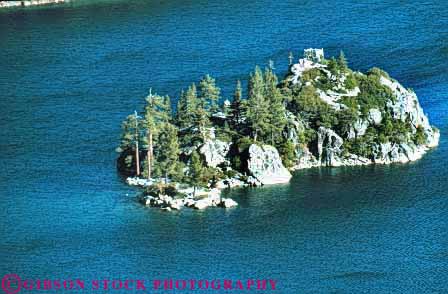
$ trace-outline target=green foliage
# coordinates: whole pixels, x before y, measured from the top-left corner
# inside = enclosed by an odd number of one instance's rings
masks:
[[[296,158],[295,147],[296,147],[292,142],[288,140],[284,140],[280,145],[278,149],[280,155],[283,163],[286,168],[290,168],[290,167],[294,166]]]
[[[316,68],[312,68],[304,72],[301,78],[302,83],[305,84],[308,82],[312,83],[315,87],[324,91],[331,90],[334,86],[334,85],[328,77],[327,74],[323,73],[320,69]]]
[[[206,140],[208,133],[207,128],[211,125],[210,118],[210,112],[204,107],[208,107],[211,98],[198,98],[196,87],[194,83],[193,83],[186,92],[182,94],[179,100],[178,105],[176,121],[181,130],[185,132],[185,136],[183,138],[183,145],[193,141],[201,140],[202,142]],[[203,79],[203,84],[210,82],[207,78],[205,83]],[[207,88],[207,92],[211,89]]]
[[[268,141],[271,145],[275,146],[276,142],[281,141],[281,133],[284,128],[286,124],[286,111],[285,107],[284,98],[280,91],[278,87],[278,80],[272,69],[269,68],[265,70],[264,78],[265,90],[265,96],[268,102],[269,112],[267,118],[267,124],[266,129],[267,133],[267,137],[264,141]]]
[[[179,100],[177,106],[177,112],[176,121],[178,125],[181,129],[185,129],[190,128],[194,125],[194,120],[196,111],[199,103],[197,95],[196,85],[193,83],[186,92],[182,92]]]
[[[178,139],[178,131],[176,127],[170,123],[166,123],[161,129],[158,134],[158,138],[156,147],[154,153],[155,158],[154,171],[155,174],[160,177],[164,177],[166,179],[179,180],[182,176],[182,167],[179,161],[179,157],[180,151]]]
[[[254,73],[251,74],[248,85],[248,99],[247,112],[246,116],[248,125],[251,131],[251,134],[255,141],[269,133],[268,125],[269,123],[269,102],[265,96],[265,85],[264,81],[263,74],[259,67],[257,66]]]
[[[201,159],[197,151],[193,151],[190,157],[190,161],[188,167],[190,168],[186,177],[186,182],[195,188],[195,190],[199,187],[206,187],[208,183],[208,179],[206,171],[207,170],[203,167]]]
[[[120,144],[116,151],[120,153],[129,150],[135,150],[135,146],[138,139],[140,144],[142,136],[140,127],[144,125],[144,121],[139,117],[137,117],[133,114],[128,116],[125,121],[122,122],[122,132]]]
[[[319,68],[313,68],[308,70],[307,70],[302,73],[301,80],[304,83],[309,82],[313,82],[317,79],[315,78],[320,78],[323,76]]]
[[[347,134],[349,131],[351,126],[357,121],[359,117],[358,112],[356,107],[350,107],[348,108],[340,111],[336,113],[337,117],[337,120],[338,124],[333,128],[340,134]]]
[[[380,69],[376,67],[372,67],[367,73],[367,75],[374,76],[378,77],[378,78],[382,76],[388,79],[390,79],[390,77],[388,73],[383,70]]]
[[[338,63],[334,57],[333,57],[328,61],[327,68],[330,72],[332,75],[337,76],[339,73]]]
[[[344,73],[348,71],[348,67],[346,57],[345,59],[345,55],[343,51],[340,51],[340,54],[337,61],[338,68],[340,72]]]
[[[147,97],[146,100],[147,103],[145,109],[145,125],[148,130],[154,133],[160,125],[168,122],[172,119],[171,114],[171,103],[169,95],[163,97],[158,95],[154,95],[150,93]]]
[[[387,87],[381,84],[380,81],[379,76],[375,74],[370,74],[366,75],[358,75],[357,78],[359,85],[361,91],[357,98],[357,102],[360,103],[361,111],[365,116],[371,108],[385,109],[387,100],[393,100],[393,94],[391,90]]]
[[[216,86],[216,83],[214,78],[207,74],[203,77],[199,83],[199,87],[200,93],[199,98],[201,107],[206,110],[209,114],[217,112],[219,110],[218,106],[218,102],[220,97],[220,88]]]
[[[230,126],[236,133],[244,134],[248,133],[247,132],[245,121],[245,118],[247,110],[247,105],[246,101],[242,97],[242,90],[241,83],[238,79],[235,91],[233,100],[230,107]]]
[[[348,74],[345,81],[345,88],[349,90],[351,90],[355,89],[358,85],[358,83],[354,75],[352,74]]]
[[[343,146],[344,150],[349,152],[355,154],[368,158],[372,158],[373,154],[373,146],[376,142],[376,139],[378,134],[376,129],[370,126],[366,129],[366,133],[362,136],[352,140],[345,140]]]
[[[381,143],[389,142],[396,143],[404,143],[408,141],[409,135],[412,131],[411,125],[409,121],[403,121],[399,119],[393,119],[390,113],[386,112],[383,116],[382,122],[378,129],[381,136]]]
[[[312,86],[304,86],[298,95],[293,99],[294,106],[293,108],[296,113],[301,113],[302,116],[310,122],[312,126],[317,127],[321,126],[330,127],[337,124],[337,117],[334,109],[321,99],[317,93],[315,87],[311,85]]]

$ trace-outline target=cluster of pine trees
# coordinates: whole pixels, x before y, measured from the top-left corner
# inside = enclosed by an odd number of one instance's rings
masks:
[[[243,91],[241,82],[237,81],[235,92],[231,103],[222,103],[220,88],[216,84],[215,79],[208,75],[204,76],[197,85],[193,83],[186,91],[182,91],[177,103],[176,111],[173,111],[170,97],[150,93],[146,99],[145,112],[140,115],[136,113],[129,115],[122,125],[123,130],[120,147],[116,150],[121,154],[122,167],[127,170],[129,174],[151,178],[160,177],[199,186],[206,184],[210,179],[220,177],[219,170],[206,167],[203,160],[196,150],[198,146],[207,141],[212,134],[219,138],[234,142],[259,143],[271,144],[283,151],[288,144],[281,134],[286,124],[286,111],[287,97],[280,92],[278,79],[271,66],[262,71],[258,66],[251,74],[248,81],[247,97],[243,97]]]

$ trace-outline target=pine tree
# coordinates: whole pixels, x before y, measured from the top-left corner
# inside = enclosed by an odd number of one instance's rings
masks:
[[[246,106],[242,98],[242,88],[240,80],[238,80],[234,94],[234,97],[230,107],[230,125],[234,130],[235,131],[239,133],[244,133],[244,126],[243,126],[245,118],[246,112]]]
[[[267,132],[269,113],[269,102],[264,98],[265,91],[263,75],[259,67],[257,66],[254,73],[251,74],[248,86],[248,101],[247,118],[248,124],[251,130],[253,138],[256,142],[260,137],[263,137]]]
[[[340,54],[337,61],[338,67],[341,72],[342,73],[343,73],[347,72],[348,68],[347,61],[345,57],[345,55],[343,51],[340,51]]]
[[[275,143],[278,137],[280,137],[283,130],[286,124],[286,117],[285,115],[286,111],[285,107],[284,98],[277,86],[278,85],[278,81],[277,77],[270,67],[265,70],[264,78],[265,88],[265,96],[269,103],[268,124],[267,122],[268,139],[271,145],[275,146]]]
[[[328,63],[327,67],[329,71],[330,71],[333,76],[337,76],[338,72],[338,64],[337,60],[333,57],[328,61]]]
[[[186,92],[182,91],[181,96],[178,102],[177,107],[177,114],[176,119],[177,123],[181,129],[186,129],[191,128],[194,124],[194,119],[196,110],[198,107],[198,100],[196,86],[193,82]]]
[[[202,163],[199,154],[195,151],[193,151],[190,158],[189,170],[187,179],[188,183],[194,187],[194,191],[193,196],[195,196],[197,188],[206,186],[207,182],[204,176],[205,170],[205,169],[202,165]]]
[[[139,176],[140,174],[140,163],[139,152],[140,154],[139,146],[141,145],[141,141],[142,137],[140,133],[141,131],[140,127],[143,123],[142,118],[138,116],[135,111],[135,114],[129,115],[126,119],[122,124],[122,133],[120,145],[116,150],[121,153],[125,152],[128,153],[133,153],[133,160],[135,164],[136,171],[136,175]],[[127,162],[127,166],[129,167],[131,166],[131,162]]]
[[[179,163],[179,155],[180,151],[178,139],[178,131],[176,127],[170,123],[165,123],[160,130],[158,136],[158,145],[156,149],[155,156],[155,169],[156,173],[165,178],[165,184],[167,184],[168,178],[176,180],[179,175],[180,164]]]
[[[171,105],[170,98],[167,96],[163,97],[158,95],[154,95],[150,92],[146,99],[147,104],[145,108],[146,141],[147,150],[147,154],[145,164],[145,173],[147,178],[150,179],[152,175],[151,176],[151,171],[153,163],[154,137],[156,137],[159,131],[164,124],[168,123],[171,119]]]
[[[199,84],[199,88],[200,92],[199,98],[203,109],[212,114],[219,110],[218,103],[220,96],[220,88],[216,86],[216,83],[214,78],[207,74],[201,80]]]
[[[209,128],[211,124],[210,119],[208,115],[209,113],[203,108],[199,106],[196,110],[194,116],[195,122],[194,122],[199,131],[200,139],[204,142],[209,138],[209,134],[208,129]]]

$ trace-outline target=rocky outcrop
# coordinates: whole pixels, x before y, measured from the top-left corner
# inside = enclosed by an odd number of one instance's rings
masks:
[[[384,77],[380,77],[380,82],[386,87],[390,88],[396,99],[388,101],[387,105],[390,109],[395,119],[400,119],[403,121],[409,119],[413,127],[414,131],[419,127],[423,128],[426,139],[426,147],[431,148],[438,145],[440,135],[439,131],[435,129],[431,126],[427,117],[424,113],[416,95],[412,90],[405,89],[399,82]]]
[[[290,81],[294,84],[300,83],[299,82],[301,77],[305,71],[315,68],[325,68],[326,66],[316,62],[314,62],[308,59],[300,59],[298,63],[291,66],[290,70],[292,74],[291,78],[290,76]]]
[[[292,176],[288,170],[284,166],[281,159],[279,154],[276,148],[269,145],[265,145],[261,146],[254,144],[250,145],[248,152],[249,156],[247,166],[249,174],[251,175],[262,184],[265,185],[284,183],[288,183]]]
[[[322,164],[322,165],[327,166],[340,166],[340,155],[342,151],[341,148],[344,142],[342,138],[332,130],[321,126],[318,130],[318,138],[317,142],[318,158]]]
[[[208,140],[200,147],[199,152],[204,155],[206,162],[209,167],[216,167],[222,163],[226,162],[226,157],[230,149],[230,143],[224,142],[217,139],[212,140]]]
[[[310,152],[307,146],[299,145],[298,145],[295,152],[296,154],[296,161],[294,165],[291,169],[294,170],[304,169],[309,168],[321,166],[321,164],[317,158]]]
[[[421,158],[428,149],[428,147],[423,146],[419,146],[410,143],[408,144],[403,143],[401,144],[383,143],[385,144],[379,144],[374,146],[374,157],[373,162],[379,164],[388,164],[396,162],[404,163],[417,160]]]
[[[175,210],[179,210],[185,207],[201,210],[210,207],[218,207],[229,208],[236,207],[238,204],[233,200],[229,198],[222,198],[220,195],[220,191],[216,189],[212,189],[206,196],[200,197],[197,198],[190,194],[186,194],[185,196],[178,198],[162,194],[152,195],[146,195],[141,197],[140,202],[147,206],[152,207],[157,207],[167,211]]]

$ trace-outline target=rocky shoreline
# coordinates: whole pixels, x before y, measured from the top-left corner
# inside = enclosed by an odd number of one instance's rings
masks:
[[[37,6],[44,5],[59,4],[67,2],[71,0],[29,0],[25,1],[0,1],[0,8],[5,8],[22,7]]]

